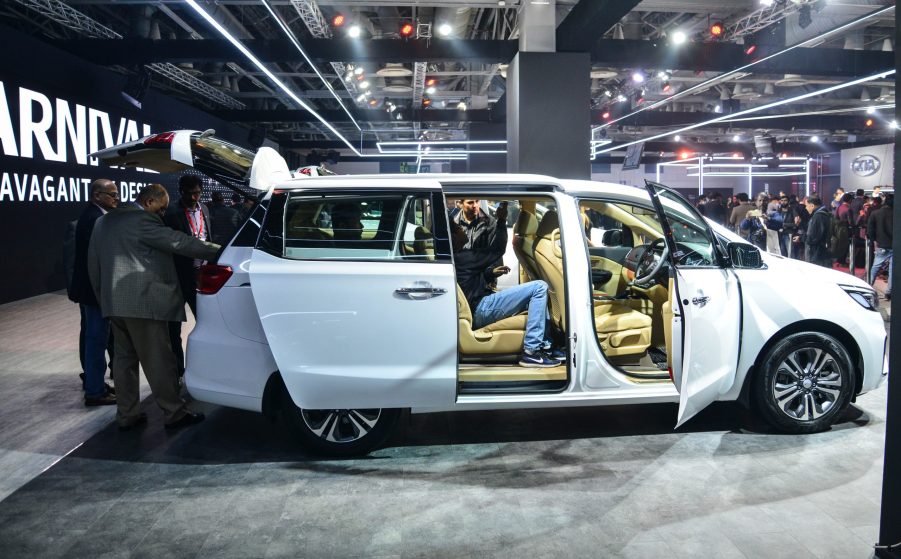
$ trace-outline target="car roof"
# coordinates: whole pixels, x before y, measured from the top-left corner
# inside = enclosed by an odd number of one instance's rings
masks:
[[[352,188],[357,189],[384,188],[390,184],[391,188],[410,189],[421,189],[431,187],[436,181],[453,190],[463,190],[467,185],[480,186],[521,184],[525,186],[551,186],[560,191],[568,193],[609,194],[632,197],[645,197],[646,192],[642,187],[597,181],[569,179],[559,179],[545,175],[492,173],[490,174],[381,174],[343,175],[320,177],[303,177],[277,183],[273,188],[288,190],[318,188]]]

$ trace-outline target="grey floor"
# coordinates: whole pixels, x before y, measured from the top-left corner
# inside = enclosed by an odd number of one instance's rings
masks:
[[[774,435],[752,427],[739,406],[717,403],[676,432],[674,404],[587,409],[458,413],[412,416],[386,448],[360,460],[317,460],[302,453],[285,429],[251,413],[207,406],[207,422],[173,435],[166,434],[151,396],[143,401],[151,423],[141,432],[120,433],[114,428],[112,408],[84,409],[77,379],[78,309],[56,293],[0,307],[0,557],[484,557],[807,557],[868,558],[877,536],[884,430],[885,388],[863,396],[831,432],[807,436]]]

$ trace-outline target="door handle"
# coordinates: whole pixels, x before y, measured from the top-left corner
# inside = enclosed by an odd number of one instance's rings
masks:
[[[702,307],[708,303],[711,297],[707,296],[701,296],[699,297],[694,297],[691,301],[694,305]]]
[[[439,296],[447,293],[447,289],[433,287],[430,285],[420,285],[422,286],[407,287],[403,287],[395,289],[395,294],[415,300],[427,299]]]

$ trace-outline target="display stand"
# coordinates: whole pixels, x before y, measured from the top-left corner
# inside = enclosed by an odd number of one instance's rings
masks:
[[[766,163],[758,162],[743,163],[740,157],[720,156],[701,156],[692,158],[681,159],[674,161],[658,163],[656,170],[656,181],[660,182],[662,168],[666,166],[686,168],[689,177],[698,177],[698,194],[704,194],[704,179],[711,177],[741,177],[746,179],[748,196],[752,197],[753,180],[757,178],[803,176],[805,187],[804,195],[810,195],[810,181],[809,177],[810,165],[809,157],[781,157],[778,168],[770,168]]]

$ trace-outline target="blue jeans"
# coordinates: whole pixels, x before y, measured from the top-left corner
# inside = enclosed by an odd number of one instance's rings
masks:
[[[110,323],[102,314],[100,307],[80,304],[85,316],[85,373],[84,392],[86,397],[100,397],[106,392],[104,377],[107,368],[106,353],[110,332]]]
[[[874,284],[878,272],[885,262],[888,262],[889,275],[887,287],[885,293],[887,294],[891,294],[892,282],[892,249],[884,249],[880,248],[875,251],[874,259],[870,273],[869,284]]]
[[[545,328],[547,312],[547,283],[541,280],[536,280],[500,291],[487,296],[480,301],[473,315],[474,329],[478,329],[526,310],[528,311],[524,349],[531,352],[545,348]]]

